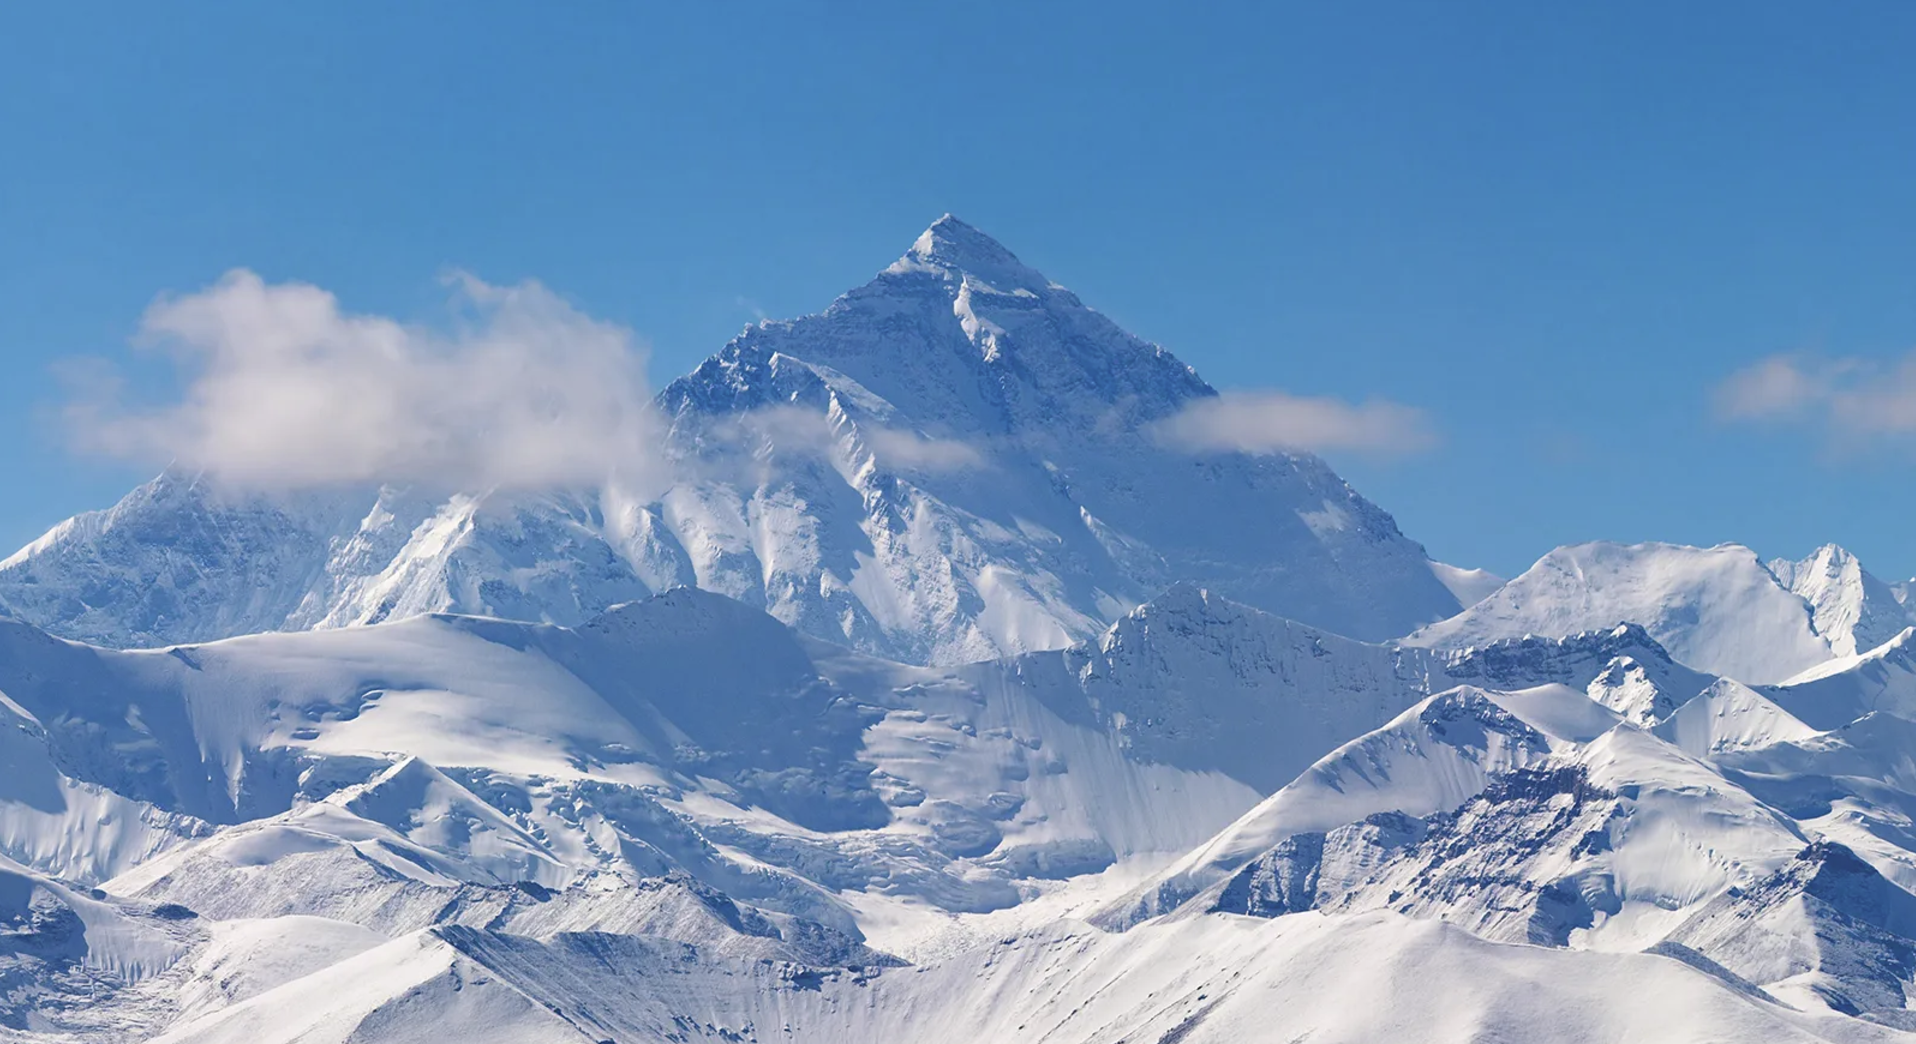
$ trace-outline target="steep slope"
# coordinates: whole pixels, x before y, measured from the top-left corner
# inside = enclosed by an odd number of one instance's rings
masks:
[[[1815,734],[1764,691],[1689,670],[1634,624],[1556,638],[1512,638],[1457,651],[1358,643],[1180,584],[1075,646],[945,669],[900,665],[802,635],[754,607],[692,587],[618,607],[577,628],[435,614],[352,629],[260,635],[163,650],[111,651],[54,639],[20,622],[0,623],[0,686],[12,726],[0,755],[25,768],[0,826],[28,837],[107,806],[71,794],[110,794],[144,832],[90,834],[111,859],[23,845],[28,948],[12,966],[20,1005],[61,1006],[29,1039],[227,1041],[732,1039],[1252,1040],[1274,1028],[1327,1041],[1433,1031],[1546,1040],[1687,1039],[1708,1028],[1769,1039],[1889,1040],[1900,1014],[1912,944],[1900,913],[1916,874],[1909,722],[1883,713]],[[103,976],[68,934],[42,930],[62,907],[98,919]],[[91,865],[98,892],[45,877],[44,869]],[[1070,919],[1092,911],[1111,934]]]
[[[128,1040],[146,1021],[108,1002],[116,992],[159,975],[183,959],[204,936],[199,927],[166,906],[122,901],[39,874],[0,856],[0,1036],[10,1040]]]
[[[655,571],[627,545],[639,538],[599,515],[604,494],[457,495],[443,500],[392,488],[265,494],[227,488],[204,476],[168,471],[136,489],[111,509],[76,516],[0,564],[0,603],[11,616],[69,638],[117,648],[155,647],[270,631],[346,626],[452,610],[545,622],[580,624],[615,604],[652,594],[645,577],[670,587],[677,573]]]
[[[1405,640],[1406,645],[1455,649],[1526,635],[1557,636],[1629,623],[1640,624],[1682,664],[1749,684],[1776,683],[1833,658],[1832,647],[1817,630],[1811,605],[1773,576],[1749,549],[1733,544],[1704,549],[1674,545],[1593,543],[1555,549],[1492,595],[1453,618],[1423,628]]]
[[[1355,641],[1248,608],[1193,585],[1181,584],[1126,615],[1099,637],[1062,652],[1021,656],[1009,676],[1015,684],[1068,720],[1086,719],[1118,736],[1128,756],[1151,762],[1220,771],[1267,794],[1283,785],[1329,749],[1386,721],[1426,694],[1430,671],[1425,657]],[[967,672],[983,686],[1002,671],[996,665],[980,665]]]
[[[536,495],[470,491],[449,497],[390,487],[271,497],[222,489],[197,476],[166,473],[107,510],[70,519],[0,565],[0,609],[57,634],[121,648],[195,642],[260,631],[364,624],[428,612],[458,612],[576,625],[616,604],[689,583],[759,606],[806,633],[903,662],[946,664],[1071,645],[1175,581],[1195,581],[1243,603],[1358,639],[1386,639],[1456,611],[1460,601],[1390,518],[1311,456],[1193,453],[1159,444],[1156,424],[1215,392],[1167,351],[1132,337],[971,227],[947,216],[926,231],[898,262],[815,317],[756,325],[659,395],[678,481],[661,494],[611,488]]]
[[[1214,837],[1099,914],[1096,923],[1120,929],[1176,909],[1244,867],[1248,862],[1299,835],[1320,832],[1383,813],[1423,816],[1455,807],[1483,789],[1497,773],[1533,766],[1549,755],[1553,739],[1506,704],[1529,707],[1538,702],[1461,686],[1423,700],[1378,729],[1343,744]],[[1576,735],[1600,732],[1617,718],[1577,692],[1555,685],[1545,693],[1546,712],[1532,717],[1558,719]]]
[[[1792,862],[1753,887],[1720,896],[1673,935],[1668,941],[1709,955],[1727,970],[1753,982],[1785,984],[1775,991],[1808,1010],[1824,1009],[1850,1014],[1907,1009],[1916,974],[1916,897],[1884,879],[1876,870],[1839,843],[1819,842],[1806,847]]]
[[[1870,574],[1853,554],[1831,543],[1800,562],[1778,559],[1769,563],[1770,572],[1812,606],[1816,630],[1827,640],[1836,656],[1855,656],[1885,643],[1916,621],[1889,585]]]
[[[1916,719],[1916,629],[1905,629],[1892,639],[1861,654],[1832,660],[1806,671],[1782,684],[1764,689],[1770,697],[1808,723],[1824,729],[1835,728],[1871,712],[1882,711]]]
[[[1906,1025],[1916,974],[1916,794],[1910,721],[1876,712],[1828,733],[1816,733],[1759,691],[1723,678],[1646,729],[1560,684],[1503,693],[1461,688],[1431,697],[1385,726],[1340,748],[1203,846],[1099,911],[1096,922],[1120,931],[1167,916],[1174,921],[1236,914],[1272,918],[1382,910],[1459,925],[1480,938],[1545,946],[1654,951],[1678,958],[1749,994],[1760,992],[1792,1006]]]
[[[1560,637],[1529,636],[1499,640],[1425,657],[1426,691],[1452,683],[1466,683],[1504,691],[1545,684],[1556,684],[1582,690],[1593,700],[1642,725],[1652,725],[1718,680],[1678,663],[1640,625],[1628,624]],[[1424,649],[1406,645],[1400,652],[1407,660]]]
[[[871,890],[949,912],[1014,906],[1025,883],[1065,879],[1139,856],[1169,857],[1215,831],[1341,736],[1365,732],[1420,696],[1424,673],[1394,650],[1338,638],[1182,587],[1128,615],[1095,643],[951,670],[899,666],[799,636],[767,615],[716,594],[686,588],[617,609],[578,629],[436,615],[350,630],[271,634],[158,651],[113,652],[53,639],[21,623],[0,624],[0,687],[17,719],[15,764],[44,766],[0,796],[0,829],[19,858],[137,895],[248,918],[361,910],[385,931],[450,901],[442,890],[530,883],[560,891],[590,879],[678,873],[769,910],[855,932],[839,892]],[[349,906],[340,907],[318,881],[331,879]],[[1286,735],[1280,746],[1243,727]],[[273,882],[306,881],[288,896]],[[59,834],[69,848],[35,842]]]
[[[1507,579],[1480,568],[1470,569],[1433,561],[1431,567],[1435,575],[1456,598],[1460,605],[1467,608],[1483,600],[1507,583]]]
[[[851,590],[884,634],[929,634],[969,658],[1033,647],[1033,633],[1086,634],[1076,617],[1104,620],[1172,581],[1191,580],[1239,602],[1360,639],[1389,638],[1446,611],[1456,601],[1390,519],[1311,457],[1186,453],[1157,444],[1151,426],[1214,392],[1170,353],[1128,335],[976,230],[948,216],[926,231],[903,259],[817,317],[756,326],[660,396],[682,433],[706,431],[713,416],[729,418],[792,405],[829,418],[835,438],[865,440],[874,426],[916,433],[974,454],[971,467],[898,467],[875,445],[869,475],[858,458],[839,462],[851,473],[873,559],[848,573],[811,561],[792,587],[814,589],[813,572]],[[817,485],[799,479],[760,488],[751,498],[827,502],[834,497],[829,474]],[[945,621],[969,604],[979,606],[973,627],[956,632]]]
[[[1123,1040],[1185,1044],[1306,1040],[1342,1044],[1387,1040],[1519,1040],[1541,1044],[1590,1044],[1622,1040],[1687,1044],[1697,1041],[1872,1042],[1910,1039],[1888,1028],[1855,1020],[1808,1015],[1741,992],[1705,972],[1661,956],[1545,950],[1488,943],[1449,926],[1374,914],[1347,918],[1215,919],[1155,925],[1115,937],[1074,925],[1013,937],[936,966],[866,973],[818,973],[779,964],[740,965],[636,939],[582,935],[537,942],[495,932],[443,928],[398,940],[160,1036],[164,1044],[331,1044],[348,1041],[584,1042],[646,1040],[863,1044],[907,1040],[936,1044],[1030,1040],[1074,1044]]]
[[[1718,758],[1736,751],[1762,748],[1777,744],[1806,740],[1817,733],[1813,728],[1761,693],[1731,679],[1721,679],[1656,722],[1652,732],[1695,758]]]

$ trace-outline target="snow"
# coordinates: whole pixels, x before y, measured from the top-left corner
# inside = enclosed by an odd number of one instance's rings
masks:
[[[1405,639],[1408,645],[1455,649],[1528,634],[1559,636],[1626,623],[1640,624],[1682,664],[1751,684],[1776,683],[1833,658],[1834,650],[1816,630],[1811,606],[1774,576],[1749,549],[1731,543],[1707,549],[1652,543],[1629,545],[1594,543],[1556,549],[1486,599],[1452,618],[1426,627]]]
[[[1463,686],[1423,700],[1377,730],[1346,743],[1154,879],[1099,915],[1100,923],[1121,927],[1174,909],[1262,853],[1293,836],[1356,822],[1376,813],[1393,812],[1422,815],[1454,807],[1483,789],[1494,772],[1524,767],[1543,759],[1550,751],[1550,739],[1483,690]],[[1545,699],[1576,700],[1581,706],[1562,712],[1572,717],[1588,714],[1582,706],[1602,710],[1582,695],[1560,687]]]
[[[1800,562],[1777,559],[1768,566],[1778,579],[1811,605],[1815,626],[1838,657],[1855,656],[1894,638],[1902,630],[1916,621],[1889,585],[1870,574],[1853,554],[1831,543]]]
[[[1806,721],[1823,728],[1832,728],[1877,709],[1916,717],[1916,629],[1906,629],[1884,644],[1859,655],[1836,659],[1809,669],[1779,685],[1766,688],[1769,696]]]
[[[319,917],[289,916],[263,919],[241,919],[213,922],[210,940],[192,964],[188,979],[180,988],[181,1018],[190,1019],[235,1004],[325,969],[389,941],[385,935],[345,921]]]
[[[60,1015],[60,1026],[118,1027],[101,1039],[314,1040],[585,1040],[735,1034],[744,1039],[888,1040],[921,1025],[937,1039],[1238,1039],[1255,1029],[1354,1041],[1400,1031],[1519,1034],[1525,1039],[1687,1039],[1701,1031],[1775,1039],[1888,1040],[1893,1032],[1843,1013],[1901,1003],[1874,927],[1811,963],[1771,957],[1832,922],[1816,872],[1794,870],[1817,837],[1852,847],[1878,892],[1916,882],[1916,852],[1888,828],[1901,808],[1916,809],[1916,771],[1884,714],[1837,733],[1815,733],[1761,690],[1685,670],[1635,627],[1440,654],[1344,639],[1181,585],[1075,647],[942,670],[891,663],[799,635],[751,607],[689,588],[618,609],[579,629],[438,615],[346,630],[261,635],[166,651],[108,652],[11,631],[0,680],[21,723],[45,721],[51,708],[141,723],[151,748],[199,767],[213,787],[143,785],[137,803],[159,811],[191,805],[212,818],[107,881],[100,900],[48,883],[87,926],[88,960],[117,977],[105,1003]],[[1836,805],[1771,804],[1798,779],[1853,779]],[[1311,883],[1234,914],[1239,879],[1273,889],[1291,867]],[[1707,928],[1761,886],[1762,931]],[[104,748],[68,764],[129,782],[142,778]],[[1621,989],[1670,1007],[1653,1019],[1613,1000]],[[51,971],[34,971],[49,1003],[70,989]],[[114,693],[74,704],[68,677]],[[1459,674],[1481,683],[1419,692]]]
[[[731,967],[583,937],[540,944],[487,932],[437,931],[409,937],[158,1038],[170,1044],[445,1040],[774,1039],[808,1042],[1043,1040],[1065,1044],[1122,1039],[1204,1043],[1262,1039],[1356,1042],[1394,1039],[1551,1041],[1884,1041],[1901,1038],[1893,1030],[1853,1020],[1807,1014],[1743,995],[1702,971],[1661,956],[1542,950],[1484,942],[1450,926],[1377,914],[1351,918],[1217,919],[1154,926],[1115,937],[1071,926],[1006,939],[956,960],[927,968],[796,980],[777,967]],[[626,995],[609,987],[626,980],[613,969],[624,968],[648,988]]]
[[[1360,639],[1383,640],[1456,611],[1460,602],[1391,518],[1311,456],[1189,455],[1157,445],[1148,426],[1214,390],[1163,348],[1135,339],[974,228],[948,216],[928,229],[902,260],[813,317],[757,325],[659,394],[678,480],[655,498],[613,488],[534,495],[469,490],[444,497],[396,487],[269,497],[223,489],[198,476],[167,472],[107,509],[63,523],[0,566],[0,609],[61,635],[121,648],[190,643],[262,631],[353,626],[437,611],[579,625],[614,605],[690,583],[742,600],[807,633],[899,661],[944,665],[1066,646],[1090,636],[1176,580],[1194,581],[1256,607]]]
[[[1777,743],[1802,741],[1816,735],[1816,731],[1758,692],[1731,679],[1722,679],[1656,723],[1655,733],[1692,756],[1707,758],[1732,751],[1761,748]]]
[[[1438,579],[1453,595],[1464,609],[1473,606],[1487,598],[1507,583],[1507,579],[1482,568],[1464,568],[1432,560],[1430,567]]]
[[[879,276],[810,318],[758,324],[660,396],[680,479],[663,493],[611,488],[534,495],[351,488],[263,498],[171,472],[0,562],[0,1038],[30,1042],[819,1041],[1660,1040],[1890,1041],[1916,1027],[1916,633],[1903,596],[1838,547],[1764,565],[1749,548],[1595,544],[1557,549],[1513,581],[1437,563],[1315,457],[1181,454],[1148,437],[1152,423],[1214,392],[1169,352],[1128,335],[977,230],[947,215]]]

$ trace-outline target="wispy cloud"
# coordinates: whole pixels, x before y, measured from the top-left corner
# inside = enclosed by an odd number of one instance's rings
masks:
[[[1916,351],[1889,362],[1852,357],[1829,357],[1806,354],[1786,354],[1767,357],[1730,375],[1713,392],[1716,415],[1724,421],[1793,423],[1815,427],[1840,440],[1875,437],[1916,435]]]
[[[1178,413],[1155,424],[1152,431],[1161,442],[1190,451],[1236,451],[1250,453],[1352,451],[1382,455],[1400,455],[1429,449],[1438,438],[1424,412],[1416,408],[1380,399],[1355,404],[1328,397],[1301,397],[1278,391],[1226,392],[1218,396],[1193,400]]]
[[[536,282],[494,287],[464,273],[450,278],[455,304],[447,332],[406,325],[387,317],[346,313],[331,292],[303,283],[269,284],[251,272],[237,269],[203,291],[159,300],[144,314],[138,344],[167,351],[183,375],[178,398],[156,406],[128,405],[111,375],[93,371],[66,410],[73,438],[82,450],[147,463],[171,462],[255,487],[295,488],[370,481],[396,481],[465,489],[547,487],[615,481],[644,486],[661,479],[660,430],[644,377],[642,348],[629,331],[588,317]]]

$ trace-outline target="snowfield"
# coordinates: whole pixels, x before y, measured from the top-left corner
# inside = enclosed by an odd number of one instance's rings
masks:
[[[1557,549],[1512,581],[1435,562],[1315,457],[1185,452],[1154,437],[1165,417],[1216,393],[1166,351],[1131,337],[976,230],[946,217],[884,272],[816,317],[757,325],[660,395],[680,479],[662,493],[604,489],[522,496],[373,489],[262,497],[172,472],[0,562],[0,1040],[40,1043],[847,1042],[1895,1041],[1916,1039],[1916,624],[1899,593],[1838,547],[1765,563],[1749,548],[1592,544]]]

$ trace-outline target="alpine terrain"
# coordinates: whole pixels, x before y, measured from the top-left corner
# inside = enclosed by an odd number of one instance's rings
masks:
[[[1132,337],[981,232],[947,215],[871,281],[804,319],[758,323],[656,396],[666,482],[533,492],[392,485],[266,493],[171,469],[104,510],[72,518],[0,563],[0,1040],[24,1042],[730,1044],[1498,1041],[1916,1042],[1916,611],[1841,547],[1767,561],[1747,547],[1591,544],[1555,549],[1514,580],[1439,563],[1313,455],[1206,450],[1169,437],[1173,419],[1219,394],[1166,350]]]

